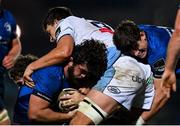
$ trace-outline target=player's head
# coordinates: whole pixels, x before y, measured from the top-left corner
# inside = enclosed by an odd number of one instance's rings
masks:
[[[122,53],[126,55],[132,55],[141,58],[145,58],[147,54],[147,42],[145,32],[141,31],[136,24],[132,21],[126,20],[127,21],[122,21],[122,23],[117,26],[114,33],[113,37],[113,41],[117,48],[117,49],[121,50]]]
[[[27,55],[21,55],[17,58],[16,62],[13,67],[13,68],[10,69],[9,73],[10,77],[14,80],[15,83],[21,83],[22,81],[23,74],[27,66],[34,61],[38,59],[36,56],[29,54]]]
[[[69,81],[75,84],[79,84],[80,87],[82,87],[82,83],[84,87],[91,87],[95,84],[97,80],[99,80],[102,75],[106,69],[107,65],[107,52],[106,48],[104,44],[98,41],[91,39],[93,40],[85,40],[82,44],[75,46],[72,56],[72,61],[70,61],[66,67],[67,73],[65,74]],[[77,87],[79,86],[77,85],[76,85]]]
[[[50,37],[51,42],[54,38],[55,40],[55,34],[57,26],[60,20],[72,15],[72,13],[70,9],[66,7],[56,7],[49,9],[49,10],[43,21],[43,30],[49,34],[50,36]]]

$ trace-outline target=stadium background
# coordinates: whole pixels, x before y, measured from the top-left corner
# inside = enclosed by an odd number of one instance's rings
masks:
[[[65,6],[71,8],[74,15],[85,18],[90,19],[98,20],[106,23],[110,25],[115,28],[117,24],[121,22],[121,20],[128,19],[134,20],[138,24],[152,24],[173,27],[174,25],[175,18],[178,5],[178,0],[117,0],[83,0],[3,0],[3,7],[11,11],[16,19],[17,23],[20,27],[22,32],[21,37],[22,46],[23,48],[22,53],[26,54],[30,53],[39,56],[45,55],[48,51],[55,46],[49,43],[48,36],[43,33],[42,26],[42,21],[44,16],[49,8],[56,6]],[[178,97],[180,93],[173,93],[172,97],[166,106],[154,117],[149,121],[149,124],[180,124],[179,118],[180,112],[180,98]],[[5,80],[6,84],[6,88],[5,101],[9,111],[12,118],[13,108],[17,94],[17,90],[18,90],[17,86],[13,84],[10,79]]]

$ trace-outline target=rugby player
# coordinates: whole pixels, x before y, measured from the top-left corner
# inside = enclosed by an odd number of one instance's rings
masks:
[[[107,65],[107,60],[106,49],[104,44],[94,40],[86,40],[79,45],[75,46],[72,57],[67,63],[64,68],[62,65],[56,65],[43,68],[36,71],[32,74],[33,82],[26,82],[25,81],[26,85],[20,87],[20,88],[14,113],[14,123],[17,124],[55,124],[59,123],[63,124],[65,122],[70,120],[76,111],[72,111],[65,113],[58,111],[56,105],[54,109],[53,105],[57,102],[57,97],[63,88],[67,88],[70,87],[78,89],[81,88],[91,88],[102,75],[106,69]],[[25,56],[19,59],[12,70],[10,72],[12,78],[17,81],[22,79],[23,73],[27,65],[37,59]],[[35,85],[34,87],[28,87]]]

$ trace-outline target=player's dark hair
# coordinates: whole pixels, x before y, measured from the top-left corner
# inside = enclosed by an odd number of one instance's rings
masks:
[[[34,61],[38,59],[39,58],[33,55],[29,54],[27,55],[21,55],[17,58],[16,62],[13,67],[13,68],[10,69],[9,73],[10,77],[14,80],[17,80],[17,78],[22,78],[23,76],[23,74],[27,66]]]
[[[60,20],[69,16],[73,15],[70,9],[66,7],[56,7],[49,9],[49,10],[43,21],[43,30],[45,31],[47,27],[47,25],[53,25],[55,20]]]
[[[130,51],[131,51],[138,48],[138,42],[140,39],[140,32],[141,32],[137,25],[132,21],[128,20],[124,21],[123,21],[116,27],[113,37],[113,41],[119,51],[120,49],[122,53],[128,55],[130,55]]]
[[[75,46],[75,47],[73,51],[72,58],[73,56],[73,61],[74,65],[79,64],[86,64],[88,69],[88,75],[87,73],[86,77],[89,82],[87,86],[87,82],[85,86],[90,87],[94,86],[94,84],[98,81],[105,71],[107,67],[107,50],[104,44],[99,41],[93,39],[89,40],[85,40],[82,44]]]

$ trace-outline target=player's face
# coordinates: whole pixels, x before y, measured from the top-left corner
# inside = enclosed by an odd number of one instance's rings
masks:
[[[47,25],[46,31],[48,34],[50,38],[50,42],[52,42],[56,41],[55,33],[56,31],[56,24],[52,25]]]
[[[77,84],[82,82],[82,81],[86,76],[88,70],[86,64],[82,64],[74,65],[73,64],[71,61],[67,66],[66,74],[65,75],[70,82]]]
[[[141,33],[141,39],[142,40],[138,41],[138,48],[137,49],[132,51],[132,54],[138,57],[143,59],[144,58],[146,57],[147,53],[147,48],[148,44],[147,46],[147,41],[145,33],[143,33],[145,32]]]

